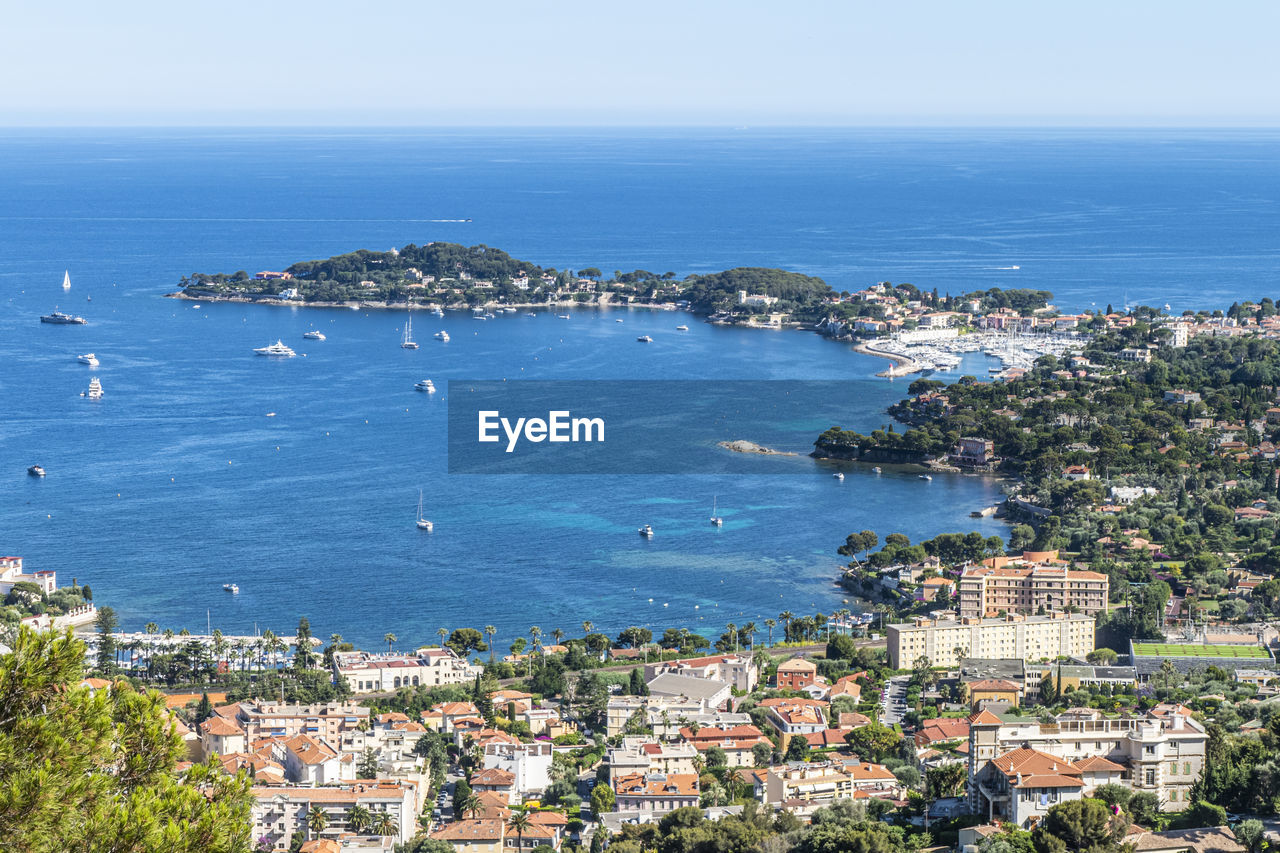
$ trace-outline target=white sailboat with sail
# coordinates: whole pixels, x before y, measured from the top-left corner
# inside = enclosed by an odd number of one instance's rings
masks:
[[[412,317],[410,311],[403,332],[401,347],[405,349],[416,349],[420,346],[412,339]]]
[[[64,271],[64,278],[62,284],[62,289],[65,291],[69,291],[71,287],[71,283],[69,275],[69,270]]]
[[[716,511],[717,507],[717,500],[716,496],[713,496],[713,508],[710,520],[711,525],[719,527],[723,525],[723,518],[719,516]]]
[[[419,529],[431,532],[433,529],[433,522],[424,518],[422,514],[423,502],[423,494],[420,488],[419,500],[416,517],[416,524]]]

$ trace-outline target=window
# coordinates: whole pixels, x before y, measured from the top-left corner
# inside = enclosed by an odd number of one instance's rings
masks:
[[[1184,763],[1184,775],[1191,775],[1191,765],[1189,761]]]
[[[1145,770],[1144,779],[1145,785],[1150,786],[1156,785],[1155,768],[1148,768]]]
[[[1177,774],[1177,762],[1172,760],[1169,764],[1169,772],[1172,776]]]

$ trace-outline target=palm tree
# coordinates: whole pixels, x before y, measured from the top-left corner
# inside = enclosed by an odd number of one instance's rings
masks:
[[[531,627],[529,631],[532,641],[533,651],[536,651],[540,646],[540,640],[542,635],[542,631],[540,627],[535,625]]]
[[[594,624],[590,621],[583,621],[582,625],[584,636],[591,634],[594,628]]]
[[[795,614],[788,610],[779,614],[778,618],[784,625],[784,642],[789,641],[790,639],[790,633],[789,629],[792,622],[795,618]]]
[[[736,800],[745,787],[746,782],[745,777],[740,768],[730,768],[726,776],[726,783],[728,787],[730,802]]]
[[[373,817],[372,824],[372,830],[374,834],[381,836],[388,836],[397,834],[398,829],[394,820],[388,811],[379,810]]]
[[[313,838],[316,837],[326,829],[329,823],[329,814],[317,805],[313,805],[306,814],[305,822],[308,829],[311,833]]]
[[[565,636],[565,632],[557,627],[550,632],[554,640],[556,645],[559,645],[561,640]]]
[[[498,629],[492,625],[485,625],[481,631],[487,636],[490,653],[491,663],[493,663],[495,659],[495,654],[493,642],[493,638],[496,634]]]
[[[750,650],[754,653],[754,635],[758,629],[755,622],[751,621],[742,626],[742,632],[746,634],[749,640],[750,646]]]
[[[361,833],[372,825],[372,816],[368,808],[357,803],[347,810],[345,817],[349,828],[354,832]]]
[[[737,627],[735,623],[729,622],[726,626],[726,634],[732,637],[734,649],[736,653],[738,643],[737,642]]]
[[[771,648],[773,644],[772,636],[773,630],[777,623],[775,619],[769,618],[764,620],[764,623],[768,630],[768,644]]]
[[[449,634],[448,629],[442,627],[437,629],[436,633],[440,638],[440,645],[443,649],[445,645],[445,641]]]
[[[478,817],[483,810],[483,804],[477,793],[472,792],[458,804],[458,811],[462,817],[469,815],[473,818]]]
[[[517,853],[523,853],[523,833],[532,826],[528,813],[522,809],[513,812],[506,825],[506,829],[515,831],[518,839]]]
[[[394,633],[387,632],[384,636],[384,640],[388,645],[388,653],[390,653],[392,649],[393,645],[398,639]]]

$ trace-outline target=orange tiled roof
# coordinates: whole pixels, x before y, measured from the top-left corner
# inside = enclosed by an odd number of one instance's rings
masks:
[[[1124,771],[1124,767],[1109,760],[1098,756],[1090,756],[1074,762],[1076,767],[1083,772],[1114,771]]]
[[[284,741],[284,747],[294,754],[304,765],[317,765],[337,757],[337,752],[325,743],[305,734],[298,734]]]
[[[970,716],[967,721],[972,725],[1002,725],[1003,721],[990,711],[983,709],[983,710]]]
[[[471,778],[471,786],[508,787],[514,784],[515,778],[513,773],[497,768],[486,768],[474,773]]]
[[[244,731],[235,723],[220,716],[215,715],[210,717],[200,724],[199,728],[202,734],[216,736],[224,736],[243,735]]]
[[[1015,783],[1014,788],[1044,788],[1057,787],[1062,788],[1067,787],[1082,788],[1084,783],[1079,779],[1056,774],[1022,776],[1021,782]]]
[[[1070,774],[1078,775],[1081,771],[1074,764],[1059,757],[1037,750],[1023,747],[1006,752],[992,760],[993,765],[1008,776],[1020,775],[1047,775]]]
[[[699,792],[698,778],[697,774],[630,774],[616,779],[615,791],[618,795],[639,796],[651,796],[674,795],[697,796]]]
[[[983,679],[967,684],[971,691],[985,690],[990,691],[1019,691],[1020,689],[1016,683],[1006,680],[998,679]]]
[[[430,837],[445,841],[501,841],[504,837],[504,823],[501,819],[482,818],[478,819],[457,821],[449,824],[431,835]]]

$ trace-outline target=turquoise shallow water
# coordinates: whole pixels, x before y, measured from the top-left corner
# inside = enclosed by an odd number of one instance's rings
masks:
[[[1049,288],[1068,307],[1128,298],[1201,306],[1269,292],[1277,248],[1275,141],[1271,136],[980,134],[631,134],[149,133],[14,135],[0,139],[0,452],[0,550],[89,583],[129,626],[203,627],[207,610],[222,630],[289,629],[306,613],[321,636],[335,631],[371,647],[391,630],[404,642],[434,640],[436,628],[496,624],[507,639],[533,625],[576,631],[585,618],[612,632],[633,623],[717,632],[724,623],[839,606],[834,549],[851,530],[903,531],[915,539],[954,529],[1000,532],[999,523],[966,516],[997,497],[994,484],[973,478],[851,472],[842,484],[811,459],[763,460],[796,467],[789,476],[448,476],[444,456],[445,403],[411,390],[424,378],[647,379],[846,379],[860,390],[839,424],[869,431],[906,388],[872,376],[885,364],[805,333],[719,329],[653,312],[575,312],[572,321],[506,315],[484,324],[462,316],[414,321],[422,350],[399,349],[399,313],[201,305],[160,298],[184,272],[276,268],[302,258],[437,239],[496,245],[544,265],[689,272],[745,264],[790,266],[851,289],[884,278],[955,291],[1002,283]],[[107,398],[95,404],[79,397],[91,372],[73,357],[96,351]],[[784,423],[775,438],[801,453],[824,421]],[[51,327],[35,320],[55,304],[88,316],[88,327]],[[274,363],[249,352],[280,337],[306,356]],[[424,535],[411,524],[420,487],[437,531]],[[33,461],[50,470],[44,482],[24,477]],[[312,324],[330,336],[324,343],[300,339]],[[705,523],[715,494],[724,528]],[[646,521],[660,532],[648,542],[634,533]],[[73,273],[70,295],[58,288],[64,267]],[[438,326],[451,331],[448,345],[429,340]],[[234,599],[220,590],[230,580],[243,589]]]

